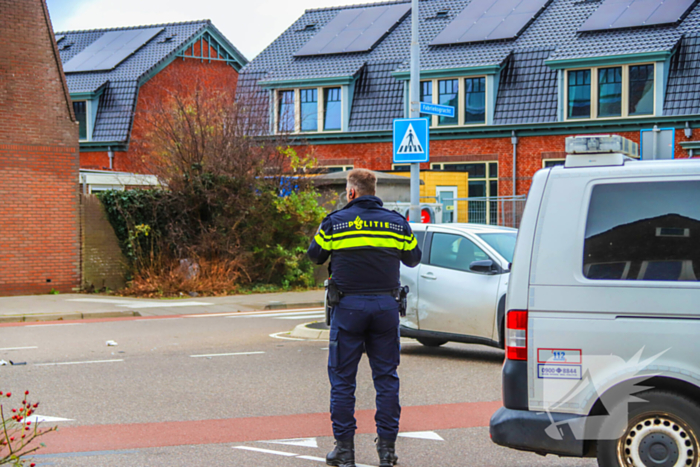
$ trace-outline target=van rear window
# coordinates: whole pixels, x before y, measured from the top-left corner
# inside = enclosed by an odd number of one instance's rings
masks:
[[[595,280],[695,281],[700,280],[700,200],[700,181],[682,181],[678,182],[658,182],[603,184],[595,186],[591,196],[585,234],[583,272],[585,277]]]

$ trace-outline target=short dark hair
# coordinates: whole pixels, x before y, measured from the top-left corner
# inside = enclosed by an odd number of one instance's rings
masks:
[[[357,192],[358,196],[375,195],[377,179],[375,174],[371,171],[366,169],[354,169],[349,171],[347,177],[347,184],[348,190],[353,187]]]

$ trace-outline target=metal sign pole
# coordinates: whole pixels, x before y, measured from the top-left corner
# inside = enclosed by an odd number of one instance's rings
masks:
[[[419,106],[420,87],[419,34],[419,0],[412,0],[411,16],[412,20],[411,56],[410,73],[410,92],[409,96],[410,118],[416,118],[420,117]],[[421,223],[420,206],[420,163],[411,163],[410,190],[410,204],[409,217],[412,222]]]

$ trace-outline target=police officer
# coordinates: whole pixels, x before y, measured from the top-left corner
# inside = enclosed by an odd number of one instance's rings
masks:
[[[369,358],[376,394],[377,449],[381,467],[390,467],[396,464],[395,443],[399,428],[400,415],[398,366],[400,354],[399,329],[399,307],[397,292],[400,286],[399,271],[401,262],[410,267],[415,267],[421,260],[421,252],[407,220],[398,213],[383,208],[381,200],[376,195],[376,175],[369,170],[355,169],[348,173],[346,194],[348,203],[344,208],[329,215],[324,219],[308,250],[309,257],[317,264],[322,264],[330,257],[331,287],[339,298],[332,311],[329,348],[328,372],[331,385],[331,417],[336,446],[326,457],[326,463],[332,466],[355,467],[354,454],[356,373],[364,348]]]

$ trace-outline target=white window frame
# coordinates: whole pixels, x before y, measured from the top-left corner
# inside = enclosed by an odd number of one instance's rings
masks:
[[[478,75],[467,75],[451,77],[445,77],[421,80],[421,83],[428,82],[432,82],[432,90],[433,88],[432,101],[433,104],[439,104],[439,87],[438,82],[445,80],[458,80],[458,104],[455,110],[458,116],[458,123],[453,125],[439,125],[439,116],[431,116],[430,128],[451,128],[463,126],[472,127],[486,126],[489,118],[489,97],[490,87],[489,80],[487,75],[480,74]],[[465,123],[465,107],[464,100],[466,91],[464,83],[467,78],[484,78],[485,88],[485,110],[483,123]]]
[[[336,169],[340,168],[342,172],[349,171],[354,169],[354,165],[319,165],[318,168],[321,169]]]
[[[92,126],[93,126],[91,117],[92,113],[92,101],[89,99],[79,99],[75,100],[72,100],[72,103],[85,102],[86,106],[85,108],[86,118],[86,139],[79,139],[79,142],[91,141],[92,131]]]
[[[407,167],[410,169],[411,164],[409,163],[405,163],[393,164],[393,162],[391,167],[392,171],[398,170],[396,169],[399,167]],[[407,172],[409,171],[405,171],[403,172]]]
[[[343,132],[343,126],[342,121],[345,110],[346,103],[343,94],[343,85],[337,85],[335,86],[329,86],[315,87],[317,86],[294,88],[282,88],[274,90],[274,98],[275,106],[273,115],[275,134],[280,134],[278,123],[279,116],[280,92],[294,91],[294,130],[291,134],[307,134],[330,133],[339,133]],[[324,130],[324,120],[325,100],[324,89],[339,88],[341,99],[341,128],[337,130]],[[301,89],[317,89],[317,130],[313,131],[301,131]]]
[[[564,69],[564,111],[563,115],[565,121],[613,120],[627,118],[647,118],[657,115],[657,62],[642,62],[638,63],[616,65],[612,64],[593,67],[585,67]],[[652,74],[654,81],[652,90],[653,100],[653,106],[652,113],[643,115],[629,115],[629,68],[635,66],[643,66],[645,65],[653,65],[653,70]],[[598,117],[599,83],[599,69],[618,68],[622,68],[622,111],[620,116]],[[568,116],[568,108],[569,94],[568,79],[570,71],[579,71],[582,70],[590,70],[591,74],[591,112],[588,118],[584,117],[574,118]]]
[[[565,162],[566,159],[564,158],[550,158],[548,159],[542,159],[542,168],[546,168],[546,163],[549,162]]]

